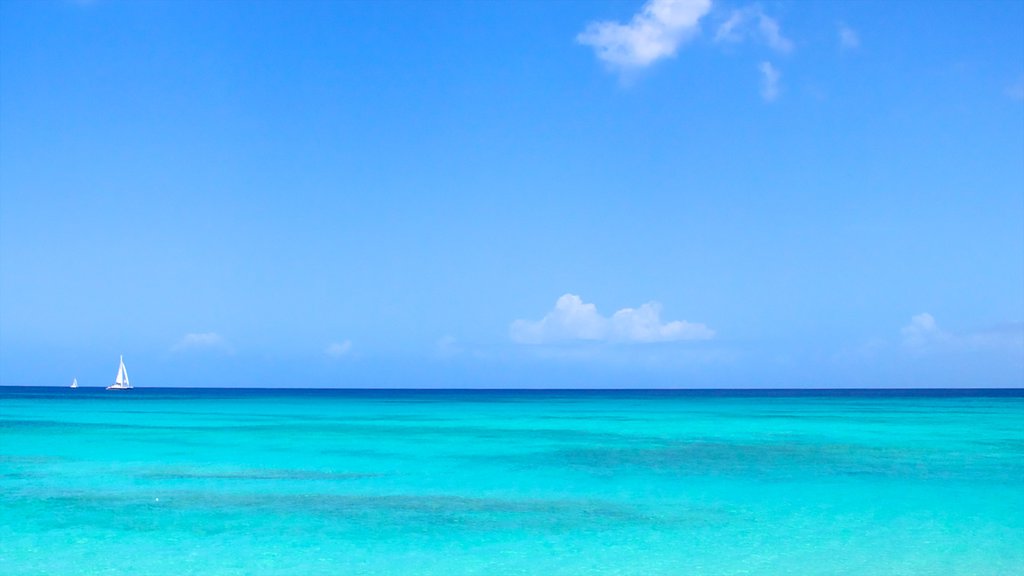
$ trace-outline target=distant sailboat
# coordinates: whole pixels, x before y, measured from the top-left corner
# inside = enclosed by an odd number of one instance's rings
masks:
[[[73,389],[78,388],[78,385],[77,378],[74,378],[73,381],[69,387]]]
[[[122,354],[119,368],[115,382],[113,385],[107,387],[106,390],[123,390],[132,389],[123,360],[123,356]]]

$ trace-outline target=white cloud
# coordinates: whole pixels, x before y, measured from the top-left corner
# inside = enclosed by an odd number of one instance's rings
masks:
[[[219,349],[228,350],[230,349],[225,340],[220,334],[213,332],[207,332],[203,333],[187,333],[170,349],[173,351],[182,351],[190,349]]]
[[[510,331],[513,340],[523,343],[541,343],[547,341],[570,340],[602,340],[607,334],[607,320],[598,313],[594,304],[585,304],[579,296],[571,294],[565,294],[558,299],[554,309],[539,321],[517,320],[512,323]]]
[[[761,74],[761,95],[764,100],[770,102],[777,99],[779,92],[780,71],[767,61],[763,61],[759,66],[759,70]]]
[[[673,321],[662,324],[660,318],[661,307],[659,303],[651,302],[640,306],[638,309],[624,308],[614,313],[611,319],[612,327],[612,333],[622,340],[642,342],[649,342],[683,340],[701,340],[713,338],[714,332],[703,324],[689,323],[682,321]]]
[[[351,353],[352,345],[352,341],[347,339],[341,342],[333,342],[328,345],[325,350],[326,355],[332,358],[340,358],[346,356]]]
[[[714,337],[714,331],[703,324],[674,321],[663,323],[660,317],[661,307],[657,302],[651,302],[636,308],[623,308],[608,318],[601,315],[594,304],[584,302],[578,295],[566,294],[558,299],[553,310],[539,320],[515,320],[510,327],[510,337],[518,343],[533,344],[564,341],[659,342],[687,340],[706,340]]]
[[[950,336],[939,328],[933,316],[927,313],[922,313],[912,317],[910,323],[904,326],[901,330],[904,345],[915,350],[923,350],[939,342],[948,341]]]
[[[648,0],[627,25],[612,21],[591,22],[576,38],[577,43],[593,47],[598,58],[615,68],[625,70],[644,68],[663,58],[674,56],[679,46],[699,32],[699,21],[711,10],[711,0]]]
[[[838,33],[840,48],[844,50],[854,50],[860,46],[860,41],[859,36],[855,30],[844,24],[840,23]]]
[[[783,35],[778,21],[764,13],[760,6],[754,5],[741,9],[733,10],[727,19],[718,26],[714,39],[717,42],[724,42],[739,43],[748,38],[755,38],[777,52],[788,53],[793,50],[793,42]]]

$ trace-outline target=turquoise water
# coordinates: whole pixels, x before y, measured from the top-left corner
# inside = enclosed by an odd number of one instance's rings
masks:
[[[447,392],[137,390],[119,393],[84,389],[0,388],[0,565],[4,574],[289,575],[346,574],[636,574],[780,574],[993,575],[1024,574],[1024,391],[967,393]]]

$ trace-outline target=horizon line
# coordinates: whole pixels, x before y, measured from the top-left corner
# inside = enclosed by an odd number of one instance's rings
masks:
[[[622,387],[600,387],[596,388],[572,387],[531,388],[511,387],[283,387],[241,386],[144,386],[131,388],[134,390],[250,390],[315,391],[335,390],[352,391],[536,391],[708,391],[927,391],[976,391],[997,390],[1001,391],[1018,390],[1024,392],[1024,386],[988,387],[804,387]],[[0,384],[0,388],[39,388],[72,389],[65,385],[14,385]],[[88,389],[105,390],[106,386],[79,386],[77,390]]]

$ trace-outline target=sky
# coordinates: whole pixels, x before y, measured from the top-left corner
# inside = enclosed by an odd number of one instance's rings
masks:
[[[0,385],[109,385],[122,353],[135,386],[456,387],[574,388],[579,387],[1024,387],[1024,2],[627,0],[578,2],[169,2],[0,0]]]

